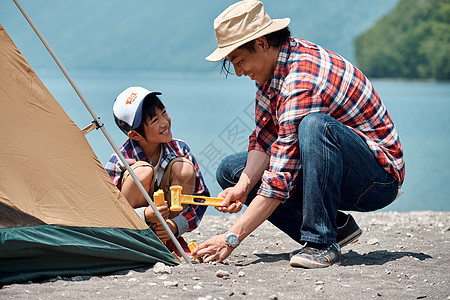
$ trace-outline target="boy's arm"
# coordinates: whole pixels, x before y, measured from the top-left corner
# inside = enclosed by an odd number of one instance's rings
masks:
[[[197,228],[206,210],[207,206],[193,205],[188,205],[179,215],[171,220],[177,225],[178,232],[177,233],[177,237],[185,233],[193,230]]]

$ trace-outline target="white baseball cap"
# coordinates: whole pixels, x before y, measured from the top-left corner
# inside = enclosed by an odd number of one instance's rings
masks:
[[[132,130],[138,128],[142,121],[142,112],[143,100],[149,95],[160,95],[163,93],[157,92],[153,92],[146,89],[142,87],[129,87],[119,94],[116,99],[113,106],[113,112],[116,123],[121,130],[127,135]]]

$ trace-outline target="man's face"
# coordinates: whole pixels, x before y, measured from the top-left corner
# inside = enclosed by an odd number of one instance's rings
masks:
[[[265,49],[260,44],[257,39],[254,44],[255,48],[255,52],[251,52],[244,48],[239,49],[239,48],[230,53],[226,58],[226,59],[232,63],[235,71],[235,74],[240,77],[241,75],[247,76],[261,85],[263,84],[273,76],[274,69],[276,64]]]

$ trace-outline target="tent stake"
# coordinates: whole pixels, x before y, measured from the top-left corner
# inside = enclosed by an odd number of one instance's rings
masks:
[[[101,122],[100,119],[91,108],[80,92],[75,83],[70,76],[67,71],[39,31],[17,0],[13,0],[16,5],[46,48],[69,82],[93,118],[98,127],[99,127],[125,167],[128,171],[146,200],[152,208],[176,247],[182,255],[187,264],[192,265],[191,261],[170,229],[148,194],[131,168],[128,162],[124,157]]]

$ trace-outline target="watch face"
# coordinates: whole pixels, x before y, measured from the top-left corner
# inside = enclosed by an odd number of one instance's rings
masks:
[[[239,243],[238,237],[236,235],[232,234],[228,234],[226,238],[227,244],[230,246],[234,247],[238,245]]]

